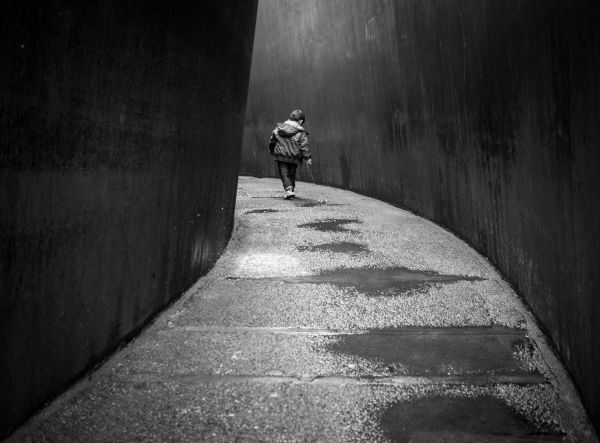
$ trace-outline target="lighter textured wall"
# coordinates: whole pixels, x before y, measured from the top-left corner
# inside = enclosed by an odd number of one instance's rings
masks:
[[[452,230],[492,260],[530,306],[554,342],[578,386],[597,429],[600,425],[600,275],[600,178],[600,172],[599,14],[594,1],[530,0],[372,0],[306,0],[262,0],[259,10],[241,167],[242,173],[275,176],[275,168],[267,153],[267,139],[276,121],[284,120],[292,109],[304,109],[315,160],[313,171],[318,182],[343,187],[402,205]]]
[[[0,18],[0,127],[0,438],[141,326],[210,268],[228,241],[232,225],[257,1],[186,1],[182,2],[138,1],[90,1],[70,2],[28,0],[3,2]]]

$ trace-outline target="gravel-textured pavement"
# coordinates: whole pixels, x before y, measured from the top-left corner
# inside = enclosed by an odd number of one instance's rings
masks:
[[[312,441],[335,442],[360,441],[597,441],[571,382],[528,311],[488,261],[451,233],[428,221],[385,203],[342,190],[300,182],[295,200],[283,200],[279,180],[241,177],[239,181],[235,229],[228,247],[213,269],[141,334],[99,368],[35,416],[12,436],[13,441]]]

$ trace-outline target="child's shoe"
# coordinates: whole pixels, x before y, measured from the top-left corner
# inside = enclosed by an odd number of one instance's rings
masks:
[[[295,194],[292,187],[289,187],[289,188],[285,190],[284,197],[286,199],[290,199],[295,197]]]

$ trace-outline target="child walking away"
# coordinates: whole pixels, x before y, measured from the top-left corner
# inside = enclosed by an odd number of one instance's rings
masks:
[[[280,177],[285,191],[284,198],[289,199],[295,197],[295,178],[298,165],[302,165],[303,159],[309,167],[312,164],[311,153],[308,147],[308,133],[303,127],[305,120],[305,114],[300,110],[295,110],[291,114],[288,120],[283,123],[278,123],[276,127],[273,131],[269,143],[269,150],[277,164]]]

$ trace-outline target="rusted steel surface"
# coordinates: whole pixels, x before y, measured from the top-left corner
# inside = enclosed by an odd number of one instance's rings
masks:
[[[452,230],[477,248],[496,265],[528,303],[552,339],[579,387],[597,429],[600,424],[600,326],[600,229],[599,129],[600,114],[599,11],[594,1],[526,0],[395,1],[377,0],[283,1],[263,0],[259,8],[241,171],[254,175],[276,176],[276,171],[268,155],[266,140],[276,121],[282,121],[293,108],[305,110],[314,160],[313,171],[318,182],[354,190],[406,207]]]
[[[228,241],[232,225],[257,2],[242,0],[223,3],[185,1],[176,7],[164,2],[49,2],[33,0],[4,3],[1,16],[0,111],[0,288],[0,438],[36,408],[113,349],[210,268]]]

